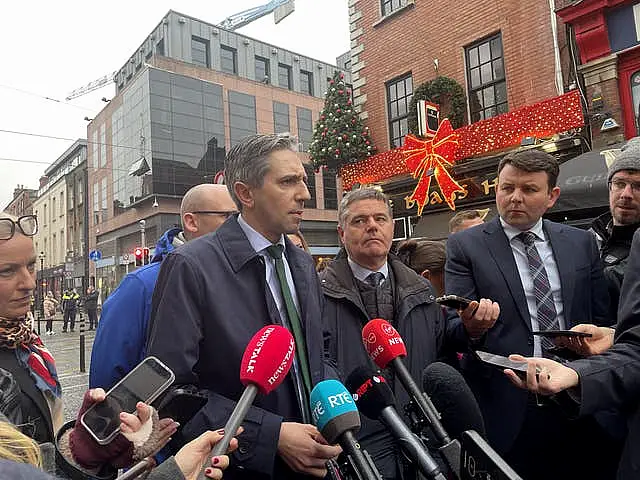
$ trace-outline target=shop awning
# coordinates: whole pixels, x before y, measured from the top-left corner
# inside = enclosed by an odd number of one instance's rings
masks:
[[[604,156],[598,151],[592,151],[580,155],[569,160],[561,165],[558,180],[558,185],[561,191],[560,195],[556,203],[549,213],[598,208],[608,206],[607,168]]]

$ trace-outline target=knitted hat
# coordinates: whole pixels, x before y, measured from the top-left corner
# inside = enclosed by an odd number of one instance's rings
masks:
[[[614,174],[622,170],[631,170],[640,171],[640,139],[636,138],[630,140],[623,146],[619,155],[618,154],[608,170],[608,181],[610,181]]]

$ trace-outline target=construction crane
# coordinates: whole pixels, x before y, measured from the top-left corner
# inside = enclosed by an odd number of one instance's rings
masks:
[[[274,14],[274,20],[276,24],[283,20],[287,16],[293,12],[295,8],[295,0],[272,0],[266,4],[248,9],[230,16],[216,26],[232,31],[245,26],[252,22],[273,12]],[[106,75],[70,92],[65,100],[68,101],[82,96],[98,89],[114,81],[117,71]]]

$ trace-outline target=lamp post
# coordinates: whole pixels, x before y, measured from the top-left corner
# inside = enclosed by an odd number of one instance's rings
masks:
[[[38,296],[40,305],[38,318],[37,319],[37,332],[40,336],[40,325],[41,319],[44,315],[44,264],[45,254],[42,250],[38,256],[40,263],[40,272],[39,291]]]
[[[146,221],[144,219],[139,221],[140,228],[141,232],[141,247],[144,249],[146,247],[145,230]]]

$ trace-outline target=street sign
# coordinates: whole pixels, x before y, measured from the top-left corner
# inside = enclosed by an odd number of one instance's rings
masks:
[[[94,261],[96,262],[102,258],[102,255],[100,251],[98,250],[91,250],[89,254],[89,259]]]

